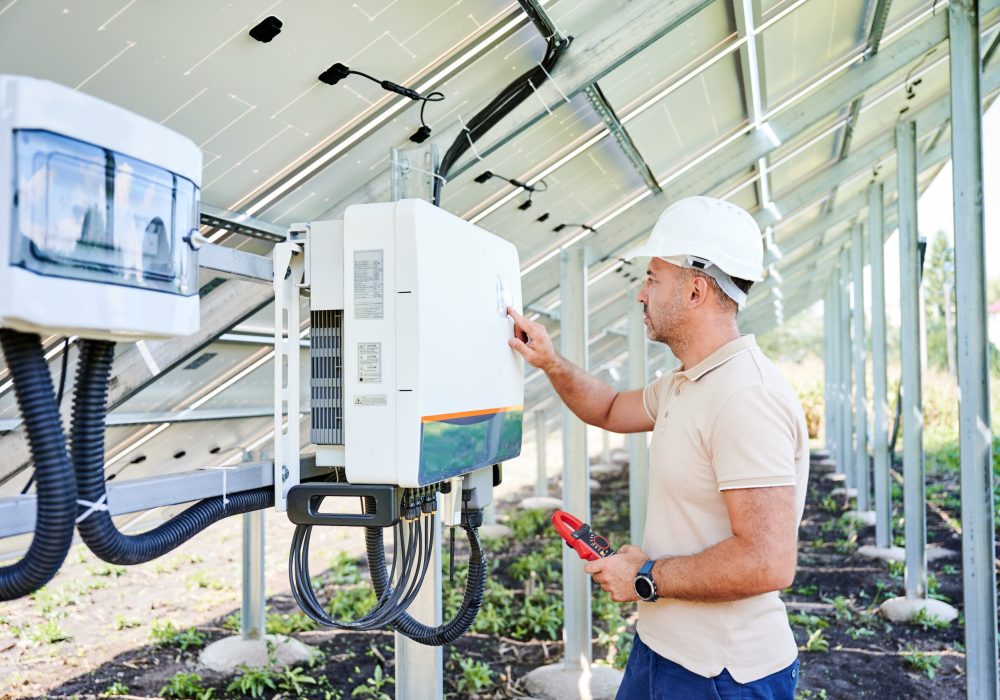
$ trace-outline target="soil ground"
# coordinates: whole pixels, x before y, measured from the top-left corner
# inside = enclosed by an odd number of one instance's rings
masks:
[[[81,549],[74,550],[62,574],[39,595],[0,606],[0,699],[34,697],[162,697],[161,689],[179,672],[198,673],[201,698],[247,697],[229,686],[233,678],[216,676],[196,665],[201,645],[231,634],[239,602],[240,521],[234,518],[211,529],[159,561],[127,569],[106,566]],[[835,485],[814,465],[801,532],[798,575],[784,595],[800,650],[801,667],[799,693],[800,698],[965,698],[963,620],[941,628],[930,618],[916,625],[890,624],[876,614],[880,601],[903,592],[902,567],[857,557],[855,547],[873,539],[873,528],[857,528],[841,516],[846,504],[829,493]],[[519,536],[490,546],[491,589],[477,625],[493,632],[473,631],[445,650],[446,693],[453,697],[517,698],[525,694],[520,680],[529,669],[561,659],[558,543],[542,516],[519,512],[516,505],[527,490],[509,496],[498,509],[499,520],[509,519]],[[298,684],[285,677],[259,689],[263,697],[393,697],[393,636],[390,632],[352,633],[314,629],[296,632],[303,620],[286,588],[287,529],[271,512],[268,545],[268,591],[284,591],[269,598],[269,614],[302,641],[323,651],[313,666],[301,669]],[[948,473],[930,476],[936,510],[928,511],[928,540],[953,553],[930,564],[932,592],[962,610],[960,540],[946,518],[956,518],[957,485]],[[622,664],[628,649],[634,606],[617,607],[595,590],[595,659]],[[313,561],[332,561],[327,573],[320,575],[322,594],[335,601],[354,570],[350,558],[362,553],[358,532],[324,532],[314,546]],[[627,474],[600,475],[601,486],[592,496],[593,526],[616,544],[627,541]],[[196,629],[185,638],[162,633],[167,619],[180,631]],[[158,626],[160,644],[150,640]]]

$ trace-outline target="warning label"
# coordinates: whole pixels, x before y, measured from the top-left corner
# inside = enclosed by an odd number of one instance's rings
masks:
[[[374,343],[358,343],[358,381],[365,383],[380,383],[382,378],[381,343],[376,342]]]
[[[374,250],[359,250],[354,252],[354,307],[355,319],[364,320],[379,320],[384,318],[384,292],[383,249]]]
[[[387,396],[384,394],[375,394],[373,395],[356,395],[352,403],[356,406],[387,406]]]

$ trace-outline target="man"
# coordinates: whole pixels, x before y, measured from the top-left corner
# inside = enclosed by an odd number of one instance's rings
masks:
[[[747,212],[726,201],[691,196],[664,210],[645,245],[633,255],[652,257],[638,299],[643,306],[648,338],[668,345],[682,365],[640,390],[617,392],[557,355],[543,326],[527,321],[511,309],[516,331],[509,344],[532,365],[543,370],[563,401],[581,420],[606,430],[628,433],[652,430],[647,513],[642,548],[628,543],[611,557],[587,564],[586,570],[616,602],[640,601],[637,632],[618,698],[793,698],[797,677],[797,648],[778,591],[792,584],[796,563],[796,533],[803,509],[808,468],[808,439],[803,413],[794,392],[750,336],[741,336],[735,319],[752,282],[761,279],[763,252],[759,228]]]

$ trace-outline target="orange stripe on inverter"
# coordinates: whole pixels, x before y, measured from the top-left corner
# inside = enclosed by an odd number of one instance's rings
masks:
[[[522,410],[524,406],[511,406],[509,407],[504,407],[453,413],[427,416],[422,417],[422,422],[433,422],[450,420],[485,415],[495,414],[513,410]]]

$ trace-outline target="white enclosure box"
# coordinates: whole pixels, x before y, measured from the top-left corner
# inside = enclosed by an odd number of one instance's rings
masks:
[[[434,483],[515,457],[520,453],[523,403],[523,359],[507,345],[514,331],[505,307],[521,308],[520,269],[514,245],[420,199],[396,202],[352,206],[346,210],[344,223],[343,348],[344,429],[348,480],[354,483],[386,483],[412,487]]]
[[[191,141],[165,127],[80,92],[46,81],[0,74],[0,325],[30,332],[57,332],[95,338],[167,337],[194,333],[199,325],[196,255],[184,239],[198,226],[201,153]]]

